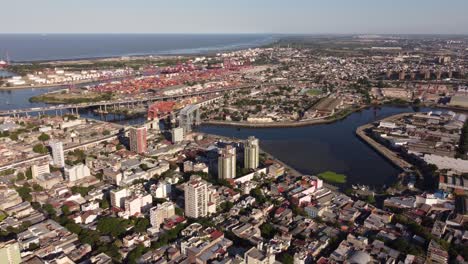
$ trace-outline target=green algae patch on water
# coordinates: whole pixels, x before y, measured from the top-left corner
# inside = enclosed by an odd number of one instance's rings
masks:
[[[335,183],[342,184],[346,183],[346,175],[342,174],[339,174],[331,171],[328,171],[318,174],[318,177],[323,180],[330,183]]]

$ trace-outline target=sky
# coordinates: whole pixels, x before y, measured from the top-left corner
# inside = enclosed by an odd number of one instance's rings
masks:
[[[0,33],[258,33],[355,34],[468,34],[468,0],[290,0],[114,0],[0,0],[1,14]]]

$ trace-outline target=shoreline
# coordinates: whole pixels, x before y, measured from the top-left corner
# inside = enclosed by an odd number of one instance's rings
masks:
[[[299,176],[308,175],[306,174],[301,172],[296,169],[290,165],[279,159],[270,153],[266,151],[262,148],[260,146],[259,153],[263,153],[267,155],[268,157],[284,167],[285,171],[287,171],[293,176]],[[196,132],[196,133],[201,135],[206,136],[223,139],[228,141],[233,139],[227,137],[214,134],[205,133],[201,132]],[[340,187],[324,181],[323,184],[326,187],[335,192],[340,190]],[[242,139],[236,138],[234,139],[239,141]]]
[[[78,85],[82,86],[91,85],[95,83],[103,83],[130,77],[135,77],[134,75],[132,76],[118,77],[105,80],[88,80],[78,81],[73,83],[55,84],[34,85],[33,86],[29,85],[11,86],[13,87],[4,86],[0,86],[0,90],[16,90],[27,89],[32,88],[32,89],[36,88],[41,89],[52,88],[63,89],[68,87],[66,86],[74,85]]]
[[[406,107],[417,107],[438,108],[455,111],[462,112],[468,112],[468,108],[434,104],[426,104],[414,105],[410,103],[405,104],[377,104],[375,105],[371,104],[362,106],[355,108],[341,116],[339,116],[340,112],[337,113],[333,118],[329,119],[320,119],[300,121],[281,122],[259,123],[250,123],[243,121],[220,121],[214,120],[202,121],[202,125],[223,126],[235,127],[250,128],[288,128],[308,126],[327,124],[333,123],[341,120],[352,114],[371,107],[397,106]],[[379,121],[391,118],[392,116],[386,118],[376,121]]]
[[[301,121],[281,122],[259,123],[238,122],[234,121],[218,121],[214,120],[202,121],[202,125],[225,126],[237,127],[252,128],[287,128],[309,126],[325,124],[330,124],[344,119],[353,113],[358,112],[372,106],[373,105],[366,105],[358,108],[353,109],[345,114],[340,116],[334,116],[330,119],[322,118],[324,119],[318,119]],[[340,112],[336,113],[339,115]]]
[[[33,89],[37,88],[38,89],[46,89],[55,88],[60,89],[65,88],[65,87],[70,84],[52,84],[48,85],[32,86],[28,86],[24,85],[11,87],[4,86],[0,86],[0,90],[8,91],[9,90],[14,91],[14,90]]]
[[[258,41],[227,44],[220,46],[212,46],[193,48],[182,48],[175,50],[168,50],[156,52],[140,52],[105,55],[100,55],[90,56],[49,59],[12,60],[12,64],[25,64],[38,63],[42,64],[51,63],[78,62],[87,61],[100,61],[117,60],[123,57],[126,57],[138,59],[144,59],[154,57],[166,58],[167,57],[193,56],[206,55],[212,55],[221,52],[228,52],[248,49],[253,48],[267,47],[276,43],[281,39],[277,34],[257,33],[245,33],[241,34],[218,34],[221,35],[253,35],[264,36],[267,38]],[[144,35],[173,35],[171,34],[150,33],[152,34],[141,34]],[[177,35],[198,35],[196,34],[174,34]],[[207,35],[214,35],[212,34],[204,34]]]
[[[410,114],[413,114],[410,112],[403,113],[394,115],[384,118],[375,121],[358,127],[356,130],[356,134],[361,140],[394,165],[404,171],[414,166],[402,158],[398,154],[379,143],[370,137],[365,133],[365,130],[372,127],[373,123],[378,122],[390,120],[394,120],[396,118]]]

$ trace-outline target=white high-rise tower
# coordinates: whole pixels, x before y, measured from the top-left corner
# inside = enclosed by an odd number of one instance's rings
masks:
[[[257,169],[259,165],[259,140],[252,136],[247,139],[247,140],[244,145],[244,167],[248,169]]]

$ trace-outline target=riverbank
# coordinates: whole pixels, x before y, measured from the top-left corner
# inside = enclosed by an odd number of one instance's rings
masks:
[[[280,159],[276,157],[269,152],[262,148],[260,148],[259,151],[260,154],[265,154],[269,159],[273,160],[279,164],[279,165],[283,166],[289,175],[296,177],[298,177],[306,174],[299,171],[293,167],[288,164],[284,162]],[[198,134],[206,137],[207,136],[222,139],[226,141],[233,141],[233,138],[227,137],[219,135],[201,132],[195,132]],[[332,191],[337,191],[341,188],[330,183],[324,182],[323,185]],[[238,138],[234,138],[236,140],[240,141],[242,140]]]
[[[203,121],[202,124],[205,125],[228,126],[240,127],[251,128],[279,128],[300,127],[307,126],[333,123],[340,120],[344,119],[348,116],[354,113],[372,106],[366,105],[358,108],[348,109],[341,111],[327,119],[328,117],[320,119],[308,120],[293,121],[287,122],[280,122],[258,123],[241,122],[231,121],[221,121],[213,120]]]
[[[53,84],[33,85],[29,85],[9,86],[0,86],[0,90],[19,90],[24,89],[39,88],[37,89],[44,88],[65,88],[71,85],[85,85],[92,84],[96,82],[97,82],[101,81],[97,79],[96,80],[92,80],[78,81],[71,83],[62,83],[64,84],[57,83]]]
[[[58,92],[48,93],[43,94],[29,98],[29,101],[33,103],[38,103],[38,102],[42,103],[51,104],[73,104],[86,103],[103,101],[107,101],[112,99],[112,94],[104,93],[103,94],[99,93],[92,93],[76,95],[64,92],[62,93]]]
[[[410,169],[413,165],[409,163],[402,158],[396,153],[390,150],[386,147],[377,142],[366,134],[365,130],[369,128],[373,127],[373,124],[366,124],[361,126],[356,129],[356,135],[380,154],[390,161],[396,166],[402,170]],[[377,122],[386,121],[390,122],[391,121],[399,118],[406,115],[411,114],[412,113],[403,113],[395,115],[373,122],[373,123]]]

